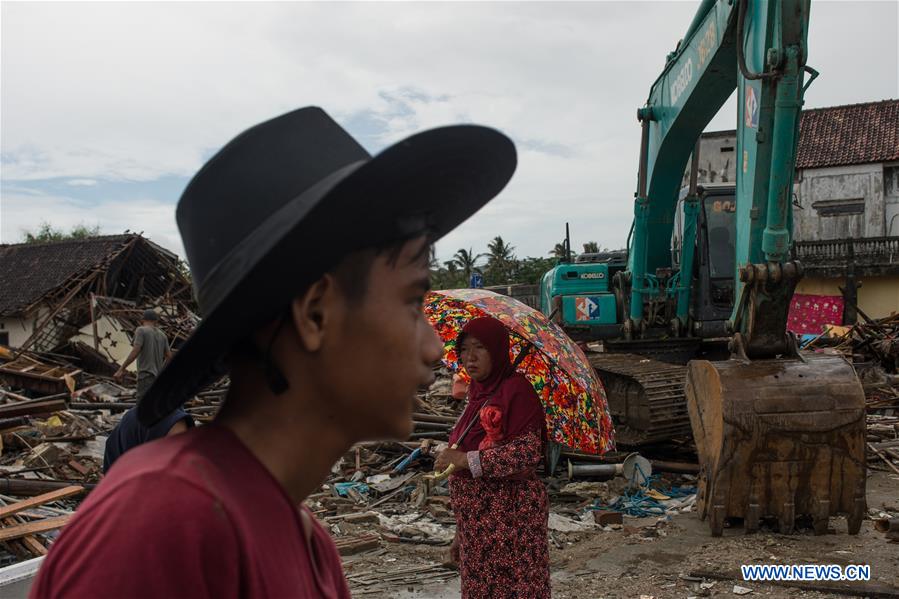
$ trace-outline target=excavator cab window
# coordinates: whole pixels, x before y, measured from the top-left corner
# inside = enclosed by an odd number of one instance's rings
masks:
[[[705,205],[706,217],[706,226],[708,237],[710,277],[714,279],[721,278],[730,278],[734,276],[736,223],[734,198],[730,196],[706,197]]]
[[[729,194],[723,190],[706,191],[702,192],[702,211],[700,217],[699,250],[700,254],[699,293],[698,303],[706,308],[700,308],[700,318],[704,320],[715,320],[719,317],[726,318],[733,306],[734,298],[735,247],[736,235],[736,202],[731,188]]]

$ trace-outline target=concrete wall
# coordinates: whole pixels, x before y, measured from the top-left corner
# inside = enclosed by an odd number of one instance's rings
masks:
[[[731,132],[715,132],[702,135],[700,143],[698,179],[698,184],[719,183],[736,183],[736,136]],[[690,169],[689,165],[682,181],[682,186],[688,186]]]
[[[875,237],[899,234],[899,163],[873,163],[869,164],[803,170],[798,173],[795,194],[804,208],[794,207],[794,236],[797,241],[825,240],[852,237]],[[702,184],[727,182],[736,183],[736,136],[731,132],[714,132],[702,135],[700,148],[698,182]],[[688,185],[689,167],[683,178],[683,186]],[[858,214],[833,214],[852,209]]]
[[[796,188],[796,196],[802,208],[794,207],[794,238],[799,241],[807,241],[884,236],[885,231],[884,171],[882,163],[802,170]]]
[[[895,236],[899,235],[899,163],[884,164],[883,174],[884,184],[884,199],[885,205],[884,209],[885,231],[885,235],[890,236]]]
[[[0,318],[0,333],[5,332],[9,334],[9,347],[20,347],[26,341],[33,331],[34,323],[34,318]]]
[[[858,291],[858,306],[871,318],[880,318],[888,316],[899,311],[899,276],[885,276],[883,277],[868,277],[858,279],[862,284]],[[801,280],[794,293],[817,295],[842,295],[838,288],[845,285],[845,278],[834,279],[828,278],[807,278]]]

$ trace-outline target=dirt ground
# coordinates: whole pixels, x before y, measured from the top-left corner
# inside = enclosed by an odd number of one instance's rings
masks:
[[[870,564],[872,581],[899,587],[899,543],[889,543],[866,519],[859,536],[848,536],[844,519],[831,519],[831,533],[816,538],[809,530],[786,536],[769,531],[747,536],[741,528],[727,529],[722,538],[712,538],[705,523],[694,513],[676,513],[666,521],[655,518],[625,518],[624,526],[616,530],[595,529],[585,532],[551,533],[551,563],[553,598],[671,598],[735,596],[734,585],[752,590],[747,595],[774,597],[838,597],[842,595],[736,580],[686,579],[691,572],[699,570],[738,574],[740,564]],[[400,597],[410,599],[440,599],[460,596],[458,574],[444,571],[422,584],[413,583],[396,586],[352,583],[354,576],[375,576],[440,565],[445,559],[447,547],[385,542],[380,549],[346,558],[345,567],[355,597]],[[868,476],[868,510],[899,510],[899,476],[876,472]],[[377,524],[359,524],[356,532],[377,530]]]

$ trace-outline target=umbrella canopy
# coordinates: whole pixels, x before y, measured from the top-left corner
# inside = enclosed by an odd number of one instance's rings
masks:
[[[518,364],[517,370],[528,378],[544,405],[549,439],[587,453],[598,454],[614,449],[613,427],[604,390],[582,350],[556,324],[549,321],[543,314],[512,298],[481,289],[463,289],[430,292],[425,301],[425,314],[445,344],[443,362],[450,369],[467,377],[460,365],[456,345],[457,336],[467,322],[478,317],[491,316],[503,323],[510,333],[512,363],[524,349],[530,347],[530,351]]]

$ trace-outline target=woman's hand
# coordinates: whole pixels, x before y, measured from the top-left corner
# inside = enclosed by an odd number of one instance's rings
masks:
[[[442,451],[435,460],[435,471],[443,472],[450,464],[453,464],[457,470],[468,470],[468,462],[466,452],[449,448]]]

